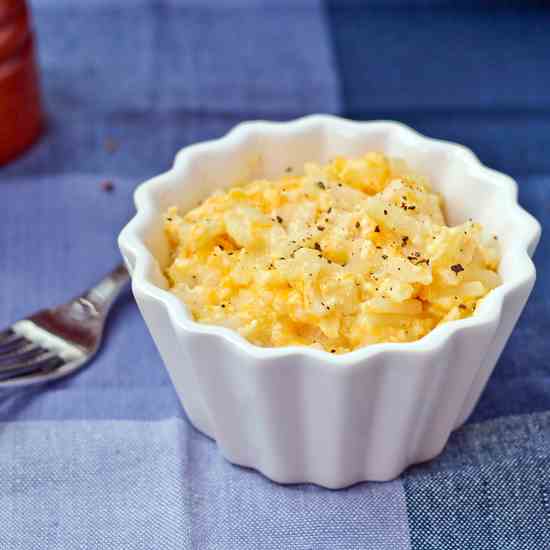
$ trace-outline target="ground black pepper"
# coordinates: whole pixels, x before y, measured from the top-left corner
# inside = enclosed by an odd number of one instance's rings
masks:
[[[100,185],[101,189],[106,192],[112,192],[114,189],[114,185],[112,181],[108,180],[105,180],[100,183]]]
[[[109,153],[113,153],[117,150],[119,146],[117,142],[111,138],[107,138],[104,143],[104,147],[107,152]]]

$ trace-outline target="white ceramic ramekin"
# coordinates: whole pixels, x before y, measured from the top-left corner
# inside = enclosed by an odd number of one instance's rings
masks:
[[[407,466],[434,458],[443,448],[452,430],[460,426],[471,412],[525,304],[536,278],[531,258],[540,236],[540,224],[518,205],[515,181],[482,165],[470,150],[458,145],[426,138],[397,122],[354,122],[330,116],[311,116],[287,123],[255,122],[241,124],[222,139],[187,147],[179,152],[171,170],[142,184],[135,193],[137,213],[120,234],[119,244],[132,276],[133,292],[191,422],[201,431],[216,440],[223,455],[233,463],[254,468],[281,483],[309,482],[337,489],[364,480],[389,480],[399,475]],[[226,187],[243,178],[280,176],[289,165],[298,169],[307,161],[326,161],[338,154],[358,156],[370,149],[405,158],[412,167],[428,175],[448,206],[447,219],[452,225],[471,217],[499,236],[503,254],[500,269],[504,283],[488,295],[472,318],[446,323],[415,343],[375,345],[337,356],[303,347],[263,348],[251,344],[230,329],[195,323],[182,303],[168,291],[161,270],[168,258],[161,213],[174,203],[186,210],[217,188]]]

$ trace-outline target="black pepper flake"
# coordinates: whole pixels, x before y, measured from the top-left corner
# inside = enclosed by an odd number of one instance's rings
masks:
[[[409,205],[408,210],[415,210],[416,208],[416,206],[412,205],[413,206],[410,206]]]
[[[326,189],[326,188],[325,184],[321,181],[318,181],[317,184],[318,187],[324,190]]]
[[[332,350],[329,352],[334,353],[337,351],[335,349],[330,349]]]
[[[330,214],[332,210],[332,207],[329,207],[329,209],[327,211],[328,214]]]
[[[342,187],[342,184],[340,183],[338,183],[338,187]]]
[[[324,231],[325,229],[325,227],[323,226],[317,226],[317,229],[320,231]]]
[[[320,245],[317,241],[314,245],[314,248],[319,251],[321,251],[322,250]]]
[[[332,264],[332,262],[330,259],[326,261],[328,261],[328,264]]]
[[[281,257],[278,259],[282,260],[285,260],[285,257]]]
[[[105,149],[108,153],[112,153],[116,152],[119,146],[117,142],[113,139],[111,138],[107,138],[104,143],[104,147]]]
[[[100,185],[101,189],[106,192],[112,192],[114,189],[114,185],[112,181],[108,180],[105,180],[100,183]]]
[[[415,257],[419,258],[420,256],[420,252],[416,251],[415,250],[414,255]]]
[[[224,308],[227,306],[225,304],[221,304],[221,307]]]
[[[450,267],[450,269],[457,274],[461,272],[465,270],[461,264],[455,264]]]
[[[360,223],[358,220],[355,225],[355,226],[358,230],[360,227]]]
[[[404,236],[403,235],[402,240],[401,246],[404,247],[406,246],[409,239],[409,237],[408,236]]]
[[[171,217],[167,217],[166,220],[170,222],[172,221],[172,218]]]
[[[376,246],[376,249],[380,250],[381,248],[381,246]]]
[[[458,307],[463,310],[467,309],[466,305],[464,304],[459,304],[459,306]]]
[[[379,233],[380,232],[380,228],[377,224],[374,230],[375,233]]]
[[[493,238],[494,240],[498,240],[498,236],[496,235],[494,235]]]
[[[233,252],[229,252],[228,255],[231,256],[233,255]]]
[[[221,250],[224,251],[225,250],[223,245],[219,244],[221,245],[218,245]]]
[[[388,215],[388,213],[386,209],[384,209],[383,213],[385,214],[383,215]]]
[[[281,224],[283,221],[282,217],[278,216],[276,216],[277,222]]]
[[[288,166],[285,170],[286,173],[289,173],[293,171],[293,168],[290,166]]]
[[[381,256],[383,260],[385,260],[389,257],[385,254],[384,254]]]

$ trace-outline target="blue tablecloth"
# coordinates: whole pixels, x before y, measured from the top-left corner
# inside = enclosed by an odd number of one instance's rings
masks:
[[[458,141],[470,146],[484,162],[518,178],[521,203],[546,226],[550,207],[550,64],[549,47],[550,11],[535,2],[366,1],[274,0],[85,0],[34,0],[32,4],[37,31],[48,129],[38,146],[0,171],[0,327],[38,308],[60,302],[87,287],[119,261],[115,238],[132,213],[131,194],[137,183],[167,168],[178,148],[199,140],[219,136],[241,120],[257,118],[286,119],[312,112],[332,112],[359,119],[390,118],[401,120],[429,135]],[[129,292],[122,297],[109,322],[105,345],[94,363],[75,376],[41,387],[0,392],[0,549],[73,548],[338,550],[550,549],[550,297],[548,291],[550,240],[544,235],[535,258],[539,276],[533,295],[472,417],[437,460],[411,468],[393,483],[364,483],[339,492],[308,486],[279,487],[257,473],[227,464],[218,454],[214,443],[190,427]],[[116,186],[110,194],[99,186],[107,178]]]

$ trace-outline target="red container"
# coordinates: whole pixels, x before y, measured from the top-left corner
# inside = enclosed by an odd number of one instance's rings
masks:
[[[4,164],[22,152],[38,138],[43,126],[43,120],[34,51],[34,42],[29,20],[29,14],[25,0],[0,0],[0,165]]]

